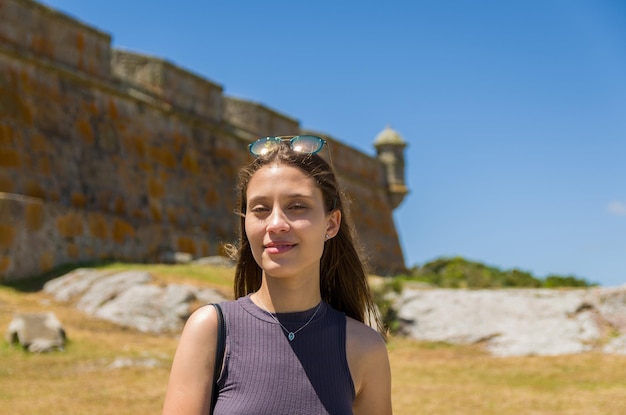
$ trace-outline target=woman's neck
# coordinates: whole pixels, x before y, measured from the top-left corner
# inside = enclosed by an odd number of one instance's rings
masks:
[[[297,281],[273,278],[264,275],[261,286],[257,292],[252,295],[252,301],[256,304],[265,308],[271,312],[276,312],[280,313],[302,311],[310,309],[316,306],[321,300],[319,282],[319,278],[315,281]]]

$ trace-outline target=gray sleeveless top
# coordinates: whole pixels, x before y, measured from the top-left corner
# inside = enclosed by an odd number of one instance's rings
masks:
[[[266,312],[258,307],[246,296],[234,301],[221,303],[226,323],[226,351],[222,373],[218,381],[219,393],[214,415],[307,415],[328,414],[337,415],[352,414],[352,404],[355,396],[354,387],[346,358],[346,318],[344,313],[337,311],[323,302],[310,323],[295,335],[294,341],[289,341],[286,331]],[[301,312],[274,314],[288,330],[296,331],[314,315],[316,308]]]

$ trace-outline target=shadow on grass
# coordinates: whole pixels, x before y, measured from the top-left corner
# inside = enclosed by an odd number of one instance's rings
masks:
[[[42,290],[46,282],[64,275],[79,268],[89,268],[107,265],[116,262],[111,260],[105,260],[103,261],[99,261],[65,264],[55,268],[40,275],[35,276],[23,280],[3,282],[0,284],[4,286],[9,287],[22,292],[37,292]]]

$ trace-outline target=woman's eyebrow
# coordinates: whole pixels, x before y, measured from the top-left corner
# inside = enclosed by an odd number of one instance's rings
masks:
[[[294,193],[286,196],[287,199],[296,199],[301,198],[308,199],[312,199],[315,197],[311,194]]]
[[[296,199],[306,199],[310,200],[314,199],[314,195],[310,194],[298,193],[293,193],[282,196],[281,199],[291,200]],[[256,196],[254,195],[248,199],[248,204],[261,203],[266,202],[272,198],[268,196],[260,195]]]
[[[250,205],[264,202],[269,198],[262,196],[254,196],[249,198],[248,197],[247,204]]]

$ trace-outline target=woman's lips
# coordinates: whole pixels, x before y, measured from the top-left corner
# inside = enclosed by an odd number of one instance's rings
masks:
[[[290,250],[297,245],[290,243],[280,243],[276,242],[278,243],[272,243],[265,245],[265,251],[270,254],[278,254],[286,252]]]

